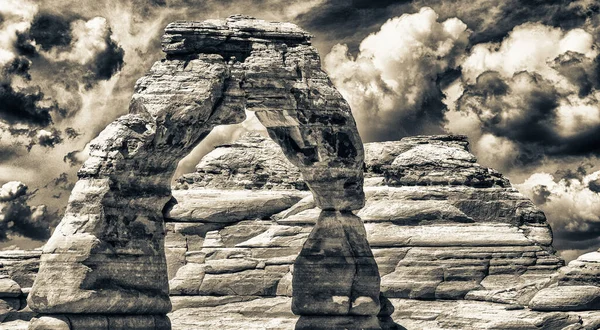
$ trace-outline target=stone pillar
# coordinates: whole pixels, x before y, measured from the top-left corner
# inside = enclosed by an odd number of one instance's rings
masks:
[[[362,143],[349,106],[321,68],[320,58],[315,48],[310,45],[307,38],[306,42],[255,41],[251,46],[251,52],[240,65],[244,73],[242,88],[246,93],[247,109],[254,111],[272,139],[280,145],[289,161],[299,168],[318,205],[323,211],[294,265],[292,311],[301,316],[296,329],[381,329],[377,317],[380,310],[380,279],[378,268],[366,238],[365,228],[361,220],[351,212],[364,207],[363,176],[364,151]]]
[[[170,181],[179,160],[189,153],[216,125],[238,123],[244,119],[244,108],[253,111],[293,164],[297,166],[323,212],[296,262],[293,284],[293,312],[301,316],[297,329],[380,329],[376,317],[379,311],[379,273],[367,241],[363,222],[351,212],[363,207],[363,148],[350,108],[322,70],[319,55],[310,43],[310,35],[293,24],[269,22],[241,16],[233,16],[225,20],[210,20],[203,22],[177,22],[167,25],[162,41],[166,59],[156,62],[148,74],[138,80],[128,114],[111,123],[90,145],[90,157],[79,172],[79,180],[73,190],[65,216],[44,249],[39,273],[28,299],[30,307],[41,315],[31,324],[30,329],[169,329],[170,325],[165,315],[170,309],[164,247],[163,208],[171,197]]]
[[[364,226],[360,218],[347,211],[323,210],[294,265],[292,311],[301,316],[295,329],[380,329],[377,317],[380,310],[379,294],[380,280],[378,269],[367,241]]]

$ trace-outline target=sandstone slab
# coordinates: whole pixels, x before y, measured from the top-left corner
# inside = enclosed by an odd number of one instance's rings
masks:
[[[532,300],[529,303],[529,307],[534,310],[545,311],[565,311],[588,310],[595,310],[600,309],[600,287],[592,286],[557,286],[543,289],[536,293]]]

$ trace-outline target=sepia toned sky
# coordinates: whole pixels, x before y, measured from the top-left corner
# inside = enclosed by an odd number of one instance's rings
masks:
[[[408,135],[452,133],[467,135],[480,163],[503,172],[519,190],[544,210],[555,232],[555,245],[567,259],[600,246],[600,49],[600,1],[518,0],[393,1],[389,0],[218,1],[212,0],[105,0],[83,1],[59,0],[0,0],[0,184],[17,180],[28,187],[12,183],[0,191],[0,205],[11,204],[0,208],[0,248],[15,245],[25,247],[40,246],[49,232],[46,228],[58,222],[81,163],[86,159],[86,144],[114,119],[126,112],[135,81],[160,57],[160,34],[169,21],[221,18],[234,14],[245,14],[264,19],[293,22],[312,33],[326,71],[351,106],[364,142],[396,140]],[[190,156],[181,162],[178,174],[193,170],[199,159],[215,145],[236,139],[245,130],[257,129],[252,119],[244,124],[218,128]]]

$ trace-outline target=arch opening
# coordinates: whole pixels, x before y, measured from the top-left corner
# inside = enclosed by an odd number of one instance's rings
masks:
[[[128,114],[115,120],[90,143],[90,157],[78,173],[79,179],[73,190],[63,219],[46,245],[41,258],[40,270],[28,299],[31,309],[44,315],[31,323],[30,329],[43,328],[45,322],[65,322],[70,329],[83,329],[84,322],[105,322],[108,329],[171,329],[166,313],[171,309],[164,245],[164,207],[171,198],[171,181],[178,164],[215,126],[240,123],[245,117],[244,110],[253,111],[290,162],[299,169],[318,206],[323,210],[294,265],[292,311],[301,317],[296,329],[330,329],[351,319],[363,328],[378,329],[377,315],[380,310],[378,269],[367,241],[364,224],[351,212],[364,206],[363,177],[363,147],[349,106],[322,70],[318,53],[310,44],[310,35],[292,24],[267,22],[242,16],[233,16],[227,19],[202,22],[175,22],[167,26],[162,41],[166,58],[155,63],[148,73],[137,81]],[[128,326],[113,326],[115,317]],[[241,60],[225,57],[243,53]]]

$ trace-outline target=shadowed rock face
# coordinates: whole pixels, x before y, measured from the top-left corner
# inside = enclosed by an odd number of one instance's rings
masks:
[[[267,22],[240,16],[233,16],[227,19],[202,22],[176,22],[167,26],[162,42],[167,58],[156,62],[147,74],[137,81],[128,114],[111,123],[90,145],[90,157],[78,173],[79,179],[72,192],[64,218],[43,250],[39,272],[28,299],[30,309],[43,314],[116,314],[143,315],[124,319],[102,318],[98,322],[108,322],[108,329],[159,329],[170,328],[165,314],[171,309],[164,246],[163,208],[171,198],[170,181],[179,160],[189,153],[216,125],[239,123],[244,119],[244,109],[253,110],[290,162],[298,168],[319,207],[324,210],[312,235],[298,262],[298,271],[305,269],[311,277],[294,284],[299,294],[295,313],[312,315],[311,298],[319,291],[326,315],[376,315],[379,310],[379,275],[364,233],[364,227],[351,212],[364,206],[363,179],[363,147],[348,105],[321,70],[319,55],[310,44],[310,35],[292,24]],[[47,324],[70,324],[72,329],[81,329],[83,316],[40,317],[31,323],[30,329],[42,329]],[[325,259],[312,247],[320,243],[325,238]],[[337,303],[337,296],[346,300],[342,309],[328,308]],[[356,279],[365,277],[373,280],[366,286]],[[330,224],[336,224],[336,230],[330,231]],[[333,281],[339,277],[347,280],[340,282]],[[343,244],[343,251],[338,251],[338,244]],[[344,262],[337,268],[340,257]]]

